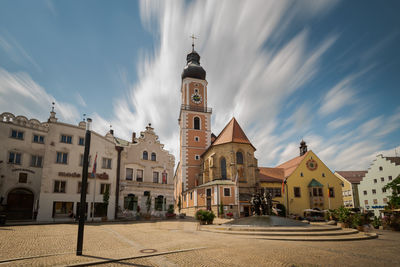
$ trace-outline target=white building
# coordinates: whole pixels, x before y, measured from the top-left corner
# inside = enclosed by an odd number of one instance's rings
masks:
[[[69,219],[70,213],[77,214],[80,200],[80,192],[82,173],[83,157],[85,140],[86,122],[80,122],[78,126],[58,122],[53,111],[48,123],[49,129],[46,140],[39,206],[37,219],[38,221],[61,220]],[[104,137],[92,131],[91,138],[90,149],[89,174],[93,170],[92,166],[97,155],[97,165],[95,177],[88,176],[88,187],[86,199],[88,209],[87,214],[89,220],[99,220],[103,217],[110,219],[114,219],[115,205],[115,187],[117,163],[116,161],[117,155],[113,136],[108,134]],[[109,203],[106,212],[104,208],[103,199],[103,194],[108,190],[109,194]]]
[[[360,183],[359,188],[359,193],[360,205],[364,210],[369,211],[374,211],[375,216],[379,216],[381,211],[383,211],[388,201],[389,196],[391,195],[391,191],[383,189],[383,187],[397,177],[400,173],[400,157],[385,157],[382,155],[378,155],[369,168],[367,173],[363,179]]]
[[[174,204],[173,172],[175,161],[174,156],[167,151],[163,149],[164,145],[159,142],[158,137],[149,123],[144,132],[141,132],[138,138],[133,132],[132,142],[126,142],[116,139],[123,148],[121,159],[121,177],[119,203],[122,212],[118,216],[135,216],[139,210],[140,213],[147,213],[147,208],[149,208],[149,213],[158,216],[163,215],[170,205]]]
[[[6,211],[8,219],[37,219],[37,221],[74,221],[73,215],[77,215],[79,206],[86,124],[83,120],[77,126],[60,122],[56,118],[56,114],[53,110],[47,122],[40,122],[34,118],[30,120],[22,116],[15,116],[10,113],[1,113],[0,118],[0,208]],[[114,219],[117,211],[128,210],[133,216],[139,205],[142,212],[147,211],[146,204],[148,194],[151,202],[150,212],[154,215],[163,215],[169,205],[173,203],[173,183],[172,178],[175,158],[164,149],[153,129],[149,125],[139,138],[133,137],[132,143],[114,137],[112,130],[104,136],[92,131],[91,137],[89,165],[89,175],[93,170],[93,163],[96,158],[97,165],[95,177],[88,176],[88,188],[86,197],[87,215],[88,220]],[[107,190],[109,195],[108,206],[105,208],[103,195]],[[147,151],[147,159],[143,156]]]
[[[44,162],[45,148],[49,126],[46,122],[42,123],[35,119],[28,120],[25,116],[15,116],[10,113],[1,113],[0,118],[0,205],[6,205],[9,219],[30,219],[35,216],[39,201],[43,162]]]

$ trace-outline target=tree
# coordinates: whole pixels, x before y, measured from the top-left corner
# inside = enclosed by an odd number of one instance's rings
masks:
[[[393,181],[385,185],[383,188],[387,190],[390,189],[391,189],[392,194],[393,195],[389,196],[389,199],[387,207],[389,209],[395,209],[400,207],[400,175],[398,175]]]
[[[151,208],[151,196],[152,195],[148,194],[146,202],[147,213],[149,213]]]
[[[222,216],[224,215],[224,206],[222,200],[219,207],[219,215]]]
[[[178,208],[180,214],[182,204],[181,201],[181,196],[179,196],[178,203]]]

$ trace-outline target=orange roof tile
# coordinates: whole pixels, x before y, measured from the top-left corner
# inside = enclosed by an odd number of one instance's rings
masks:
[[[296,157],[277,166],[274,168],[280,168],[284,169],[284,176],[285,178],[291,175],[299,165],[304,158],[308,153],[307,151],[304,155]]]
[[[230,122],[229,122],[218,136],[216,140],[214,141],[212,145],[218,145],[228,143],[240,143],[249,144],[255,149],[254,147],[248,139],[241,127],[234,117],[233,117]]]
[[[259,178],[260,182],[282,182],[283,179],[284,181],[284,169],[282,168],[275,168],[263,167],[259,167]]]

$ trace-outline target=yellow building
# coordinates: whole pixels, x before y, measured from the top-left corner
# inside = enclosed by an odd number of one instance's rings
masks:
[[[264,188],[274,188],[279,192],[278,188],[284,189],[280,197],[278,196],[272,199],[278,201],[285,206],[288,214],[294,214],[302,216],[305,209],[317,209],[321,210],[338,208],[343,205],[342,194],[342,181],[332,173],[328,167],[319,159],[315,153],[311,151],[307,151],[307,146],[303,140],[300,145],[300,156],[296,157],[273,168],[260,168],[260,185]],[[278,187],[278,180],[281,183]]]
[[[348,208],[359,208],[360,206],[358,191],[358,186],[367,172],[368,171],[337,171],[334,173],[342,182],[343,207],[344,206]]]

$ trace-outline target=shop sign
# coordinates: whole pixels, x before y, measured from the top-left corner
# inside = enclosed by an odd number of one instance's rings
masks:
[[[78,177],[78,179],[81,175],[79,173],[73,172],[74,173],[66,172],[59,172],[58,174],[59,176],[68,177]]]
[[[377,209],[383,209],[386,207],[384,206],[372,206],[372,208]]]
[[[58,175],[64,177],[69,177],[80,178],[81,176],[81,174],[80,173],[72,172],[58,172]],[[95,176],[96,178],[101,179],[107,180],[109,178],[108,174],[104,172],[105,173],[96,173]],[[88,173],[88,178],[95,178],[92,175],[92,173]]]

